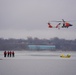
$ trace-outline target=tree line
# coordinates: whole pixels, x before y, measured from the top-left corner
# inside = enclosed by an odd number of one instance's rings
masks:
[[[55,45],[56,47],[55,51],[56,50],[60,50],[67,51],[76,51],[76,39],[74,40],[70,40],[60,39],[56,37],[55,38],[47,39],[40,39],[36,37],[36,38],[29,37],[25,40],[26,39],[8,39],[0,38],[0,50],[29,50],[28,45]]]

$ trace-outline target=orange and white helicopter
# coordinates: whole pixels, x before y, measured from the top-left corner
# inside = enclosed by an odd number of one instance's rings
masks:
[[[73,25],[65,21],[64,20],[63,18],[62,21],[50,21],[52,22],[60,22],[55,26],[51,25],[51,24],[52,23],[48,22],[48,27],[51,28],[56,28],[60,29],[61,28],[67,28],[71,26],[73,26]],[[62,22],[62,26],[60,26],[61,24]]]

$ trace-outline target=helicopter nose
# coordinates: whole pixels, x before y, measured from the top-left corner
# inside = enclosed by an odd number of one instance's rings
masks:
[[[71,24],[69,24],[69,26],[74,26]]]

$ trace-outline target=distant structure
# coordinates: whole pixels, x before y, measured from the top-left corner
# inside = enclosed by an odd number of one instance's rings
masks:
[[[55,50],[56,48],[56,46],[54,45],[28,45],[28,48],[31,50]]]

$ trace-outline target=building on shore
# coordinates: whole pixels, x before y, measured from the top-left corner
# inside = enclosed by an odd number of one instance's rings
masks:
[[[56,48],[56,46],[54,45],[28,45],[28,49],[31,50],[55,50]]]

